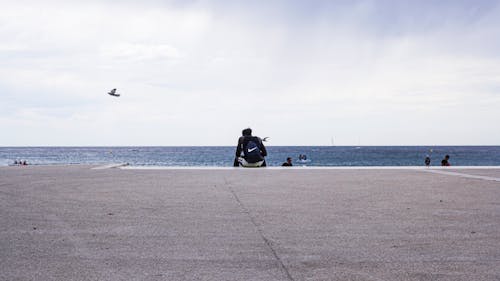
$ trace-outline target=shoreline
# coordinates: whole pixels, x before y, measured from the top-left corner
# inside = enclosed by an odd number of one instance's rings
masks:
[[[272,166],[252,168],[246,167],[229,167],[207,166],[127,166],[129,165],[120,167],[120,169],[141,170],[180,170],[184,169],[193,170],[236,170],[240,169],[247,170],[275,170],[290,169],[319,170],[439,170],[462,169],[468,170],[471,169],[500,169],[500,166],[446,166],[448,167],[436,166],[427,167],[419,166],[303,166],[295,165],[290,167]]]
[[[175,170],[179,169],[198,170],[232,170],[236,169],[261,170],[286,169],[337,170],[375,170],[379,169],[384,170],[398,170],[402,169],[415,170],[441,170],[462,169],[466,170],[473,169],[500,169],[500,165],[496,166],[428,166],[430,167],[422,166],[316,166],[296,165],[289,167],[275,166],[259,167],[255,168],[243,167],[221,166],[172,166],[150,165],[131,165],[128,163],[70,163],[66,164],[57,163],[53,164],[39,164],[17,165],[12,164],[6,165],[0,165],[0,168],[11,167],[52,167],[91,166],[95,169],[110,169],[112,168],[146,170]]]

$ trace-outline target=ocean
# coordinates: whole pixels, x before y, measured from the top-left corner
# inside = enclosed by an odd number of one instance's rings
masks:
[[[424,166],[424,159],[428,154],[431,158],[431,166],[439,166],[441,160],[446,154],[450,155],[450,162],[452,166],[500,166],[500,146],[267,146],[268,154],[267,160],[268,166],[280,166],[289,157],[293,157],[293,164],[297,166]],[[31,165],[76,164],[94,164],[127,163],[134,166],[186,166],[190,167],[199,166],[231,167],[234,159],[235,147],[225,146],[201,146],[197,147],[0,147],[0,166],[12,165],[17,160],[26,161]],[[306,163],[297,162],[299,154],[306,154],[308,159]]]

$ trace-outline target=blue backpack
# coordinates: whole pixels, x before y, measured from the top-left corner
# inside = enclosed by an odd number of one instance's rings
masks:
[[[261,155],[261,151],[259,145],[259,141],[257,137],[246,137],[243,143],[243,151],[245,160],[250,163],[255,163],[264,160],[263,156]]]

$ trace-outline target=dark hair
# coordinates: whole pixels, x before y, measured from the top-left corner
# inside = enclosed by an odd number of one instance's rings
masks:
[[[247,128],[243,130],[242,131],[242,135],[245,136],[251,136],[252,132],[252,129],[251,128]]]

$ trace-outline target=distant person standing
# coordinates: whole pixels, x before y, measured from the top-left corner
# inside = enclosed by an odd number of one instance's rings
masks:
[[[261,139],[256,136],[252,136],[252,130],[249,128],[242,130],[242,136],[239,138],[238,143],[236,150],[234,163],[233,166],[238,168],[240,165],[244,167],[266,167],[266,162],[264,157],[267,156],[267,151]]]
[[[429,155],[427,155],[425,159],[425,164],[428,168],[429,167],[431,163],[431,159]]]
[[[282,166],[293,166],[292,161],[292,159],[293,158],[289,157],[285,160],[287,161],[283,163]]]
[[[451,166],[450,161],[449,163],[450,156],[448,155],[447,154],[441,162],[441,166]]]

